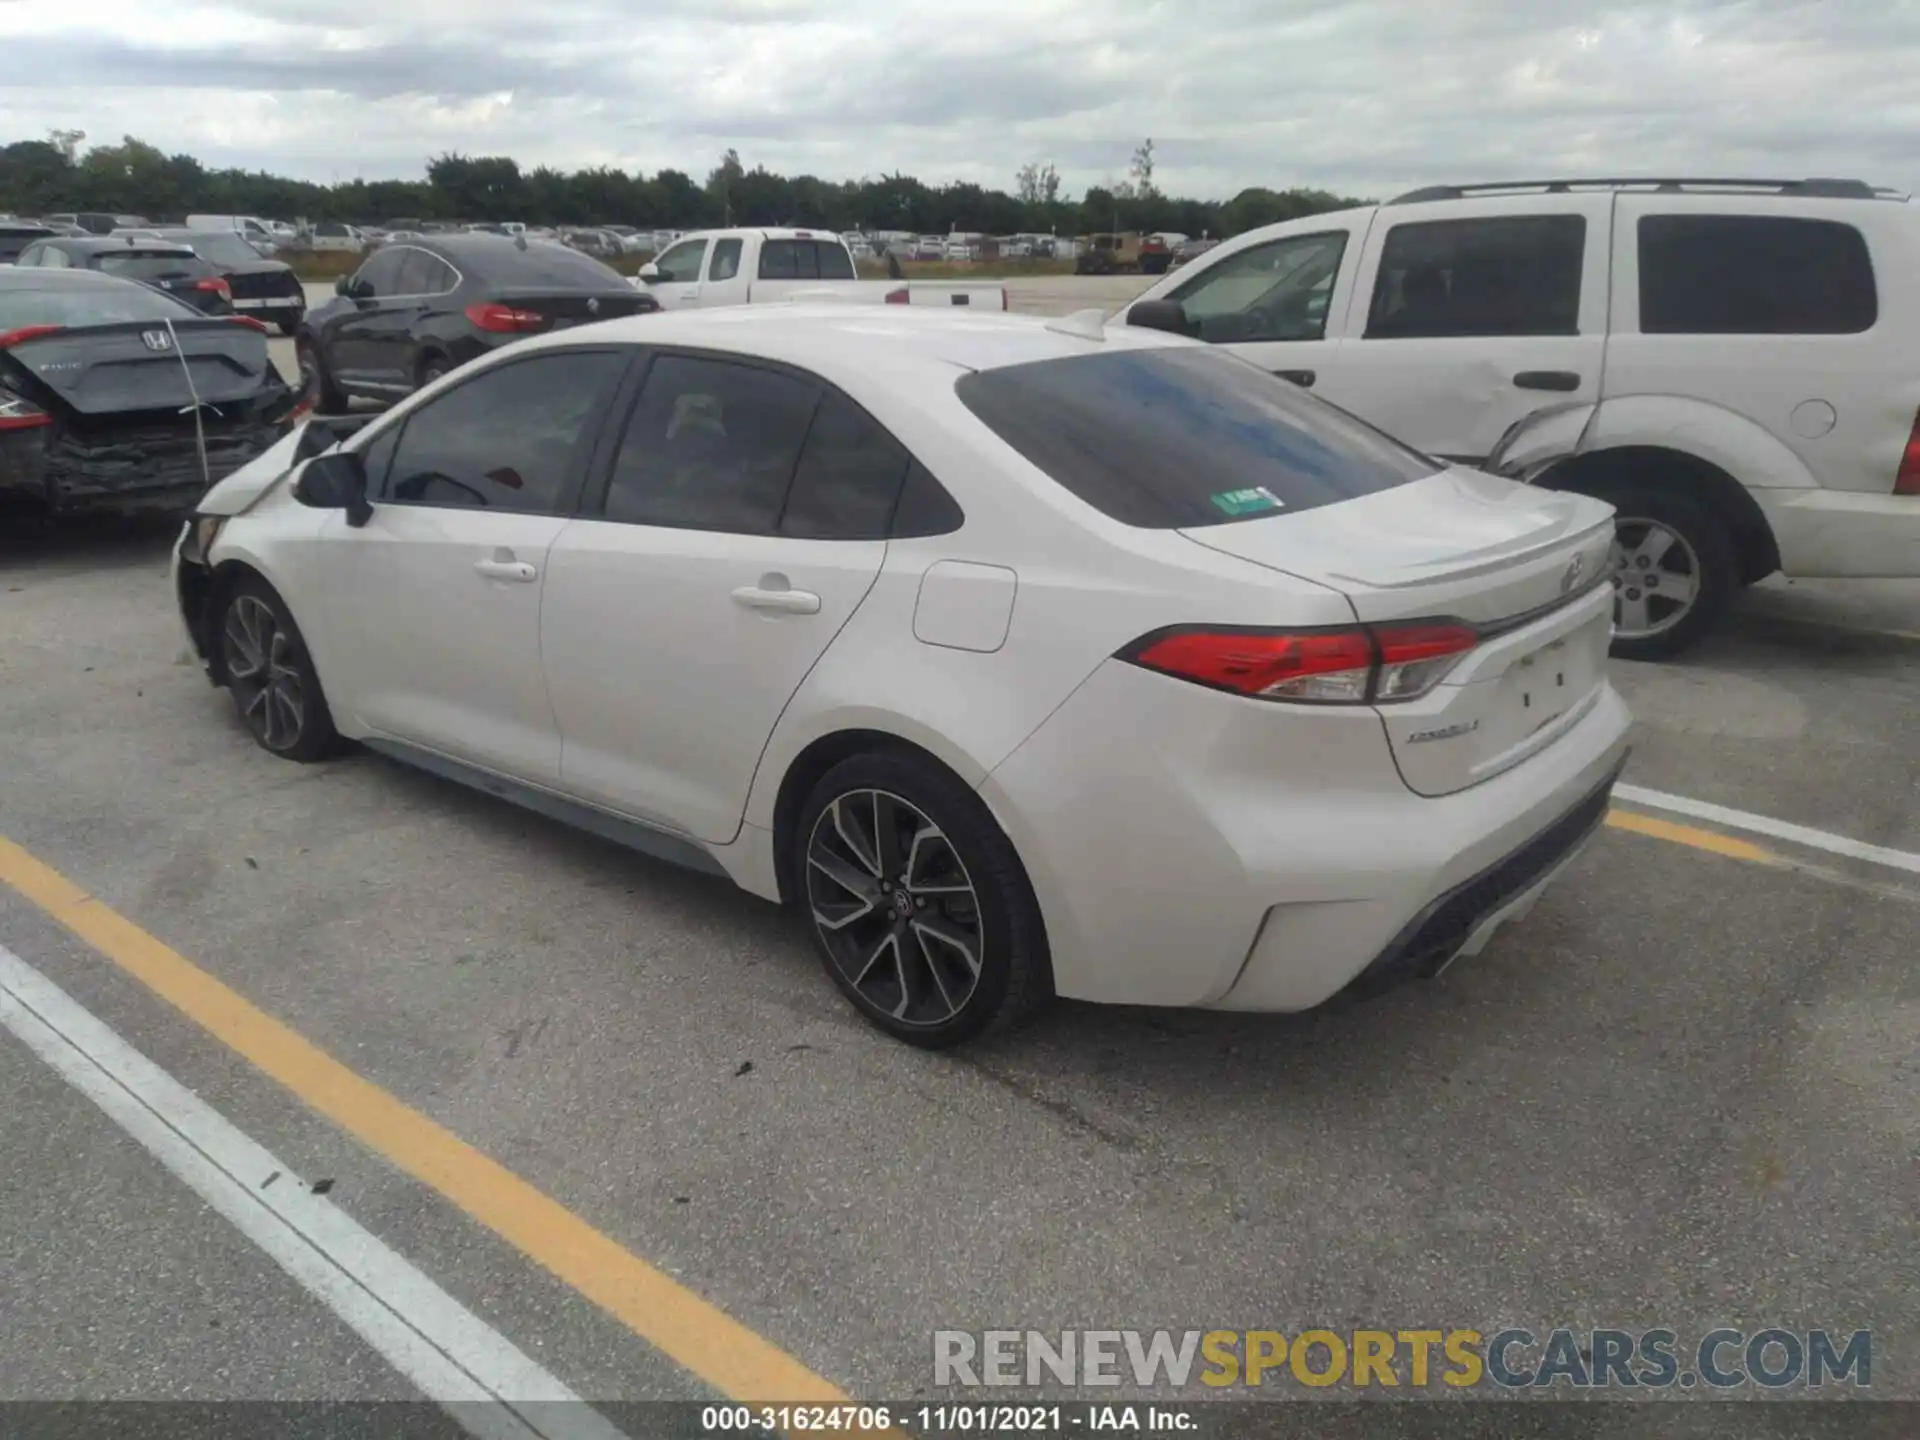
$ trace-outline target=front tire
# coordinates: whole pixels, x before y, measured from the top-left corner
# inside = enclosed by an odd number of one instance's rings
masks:
[[[1616,537],[1613,549],[1614,624],[1611,654],[1620,658],[1651,661],[1673,658],[1692,646],[1711,628],[1741,583],[1735,546],[1729,528],[1689,496],[1650,489],[1620,487],[1598,495],[1616,507]]]
[[[330,757],[342,748],[323,691],[306,646],[282,599],[263,580],[251,575],[233,586],[223,601],[214,640],[220,647],[221,671],[243,725],[262,748],[279,757],[305,764]]]
[[[866,1018],[890,1035],[924,1049],[946,1048],[1029,1017],[1052,995],[1051,970],[1039,908],[1014,848],[977,795],[932,762],[906,753],[882,752],[854,756],[829,770],[803,803],[794,833],[789,874],[829,979]]]

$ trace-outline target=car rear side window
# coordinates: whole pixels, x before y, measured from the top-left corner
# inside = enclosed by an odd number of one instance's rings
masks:
[[[1577,335],[1587,221],[1581,215],[1539,215],[1398,224],[1390,228],[1383,248],[1365,334],[1366,339]]]
[[[686,355],[664,355],[654,361],[629,419],[613,462],[603,514],[610,521],[668,527],[762,534],[774,531],[820,394],[820,386],[782,371]]]
[[[572,487],[587,434],[598,419],[627,361],[618,351],[552,351],[490,368],[421,406],[407,417],[380,496],[392,502],[448,508],[476,508],[537,514],[558,514],[572,507]]]
[[[1850,334],[1869,330],[1877,320],[1877,291],[1867,244],[1859,230],[1841,222],[1795,217],[1690,214],[1642,216],[1637,223],[1641,332],[1648,334]]]
[[[844,245],[838,242],[807,239],[769,240],[762,245],[758,273],[761,279],[811,279],[852,280],[855,274],[850,257]]]
[[[822,401],[809,430],[778,527],[780,533],[805,538],[836,539],[871,539],[887,537],[910,459],[907,451],[864,411],[837,393],[829,393]]]
[[[1115,520],[1144,529],[1188,528],[1294,513],[1385,490],[1437,472],[1438,463],[1264,370],[1219,351],[1171,345],[1049,360],[985,370],[960,378],[955,390],[967,408],[1001,439],[1074,495]]]

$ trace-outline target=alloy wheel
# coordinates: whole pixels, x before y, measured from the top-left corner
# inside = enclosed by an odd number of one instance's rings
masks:
[[[858,788],[839,795],[820,812],[808,840],[806,889],[812,921],[833,963],[854,992],[880,1012],[905,1025],[935,1027],[954,1019],[971,999],[980,981],[984,940],[982,914],[975,887],[956,849],[941,828],[909,801],[888,791]]]
[[[227,610],[222,639],[224,664],[244,722],[264,747],[276,751],[288,750],[298,743],[305,727],[306,699],[304,683],[294,660],[294,642],[269,605],[255,595],[238,595]]]
[[[1619,638],[1636,639],[1659,635],[1679,624],[1692,610],[1701,590],[1702,566],[1696,550],[1682,534],[1657,520],[1624,517],[1618,518],[1612,552],[1612,583],[1614,590],[1613,633]]]

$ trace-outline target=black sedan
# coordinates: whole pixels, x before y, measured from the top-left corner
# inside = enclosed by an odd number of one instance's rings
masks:
[[[19,268],[85,269],[148,285],[212,316],[233,314],[231,288],[216,267],[181,243],[138,235],[108,237],[53,237],[29,243],[15,263]]]
[[[296,340],[296,353],[321,411],[340,411],[350,397],[396,400],[487,351],[532,334],[659,310],[659,304],[602,263],[556,243],[480,234],[429,236],[387,244],[336,285],[336,299],[311,311]]]
[[[155,231],[162,239],[189,247],[212,267],[228,284],[233,310],[277,326],[283,335],[295,335],[306,312],[305,289],[288,264],[263,257],[250,243],[233,231],[197,231],[179,227],[160,227]]]
[[[188,511],[207,487],[260,454],[285,435],[302,399],[284,383],[268,358],[265,328],[247,316],[209,317],[147,286],[84,269],[0,267],[0,509],[59,512]]]

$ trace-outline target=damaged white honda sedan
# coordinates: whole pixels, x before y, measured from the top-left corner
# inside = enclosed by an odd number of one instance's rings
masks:
[[[867,1019],[910,1043],[947,1046],[1058,995],[1135,1004],[1291,1011],[1445,966],[1525,910],[1595,830],[1624,759],[1628,712],[1608,681],[1610,508],[1433,462],[1248,363],[1158,331],[918,309],[791,306],[646,317],[543,336],[478,360],[344,437],[313,427],[212,491],[176,550],[176,588],[192,643],[261,746],[294,761],[331,755],[343,737],[657,856],[717,872],[804,915],[829,977]]]

